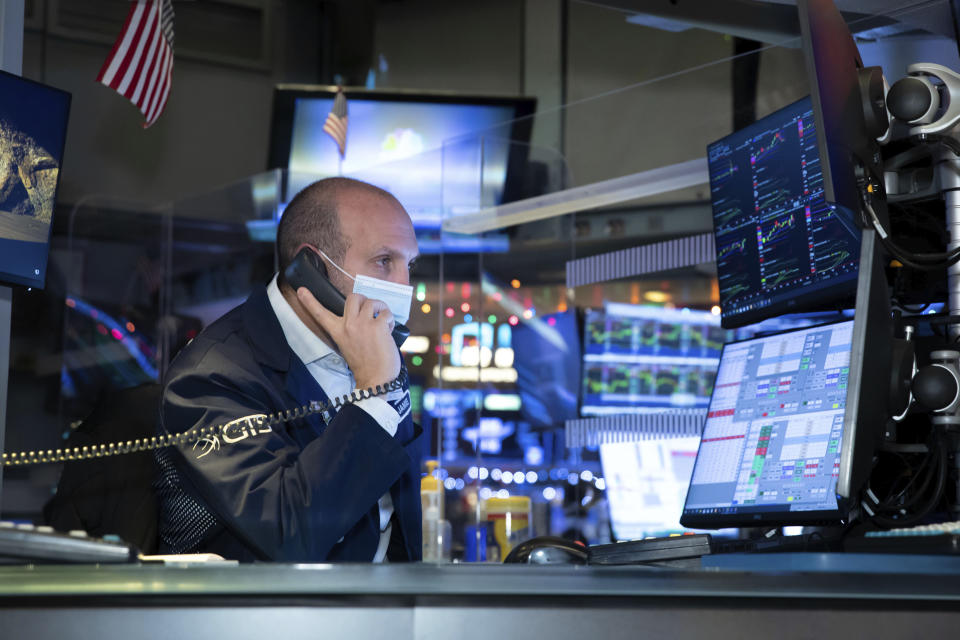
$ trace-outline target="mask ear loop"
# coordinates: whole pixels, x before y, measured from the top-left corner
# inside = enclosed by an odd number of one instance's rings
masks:
[[[355,276],[352,276],[336,263],[324,252],[316,247],[308,243],[303,243],[298,246],[295,253],[299,253],[303,248],[308,248],[316,253],[326,260],[331,265],[353,281],[356,280]]]

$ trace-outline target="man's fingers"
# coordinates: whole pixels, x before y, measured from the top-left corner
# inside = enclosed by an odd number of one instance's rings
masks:
[[[301,287],[296,291],[298,299],[311,316],[315,319],[325,331],[335,339],[340,333],[340,328],[343,322],[342,318],[330,311],[319,302],[307,288]]]
[[[384,309],[380,310],[377,316],[377,319],[386,322],[389,330],[392,331],[395,324],[395,319],[392,313],[389,308],[384,303]]]
[[[379,321],[385,322],[391,331],[394,325],[394,317],[387,304],[379,300],[373,299],[367,299],[361,307],[360,312],[363,317],[375,318]]]
[[[344,313],[344,317],[348,319],[356,319],[360,314],[362,306],[366,303],[367,299],[364,295],[356,293],[349,293],[346,297]]]

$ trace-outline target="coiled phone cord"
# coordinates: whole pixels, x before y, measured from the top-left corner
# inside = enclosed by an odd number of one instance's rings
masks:
[[[20,466],[101,458],[186,444],[216,435],[220,435],[226,424],[189,429],[185,432],[95,445],[38,451],[28,451],[4,453],[0,457],[0,466]],[[385,384],[357,391],[337,397],[326,403],[314,401],[306,405],[264,416],[249,417],[250,421],[258,426],[272,426],[297,420],[333,409],[338,410],[347,404],[352,404],[368,398],[387,394],[401,389],[406,381],[406,370],[402,369],[397,378]]]

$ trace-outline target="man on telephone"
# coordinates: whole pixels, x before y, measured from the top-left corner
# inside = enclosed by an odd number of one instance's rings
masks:
[[[168,553],[210,552],[242,561],[263,560],[289,562],[419,560],[422,554],[419,479],[421,431],[412,421],[409,394],[394,333],[395,324],[407,320],[412,294],[408,272],[419,251],[410,216],[392,195],[369,184],[345,178],[330,178],[309,185],[289,203],[278,226],[276,247],[281,269],[266,288],[258,288],[244,303],[207,327],[174,360],[165,381],[158,429],[161,434],[185,432],[196,427],[224,426],[198,441],[158,450],[157,492],[160,502],[160,549]],[[339,410],[270,425],[262,418],[378,386],[399,380],[396,390],[343,405]],[[296,290],[288,281],[297,270],[312,269],[328,277],[335,291]]]

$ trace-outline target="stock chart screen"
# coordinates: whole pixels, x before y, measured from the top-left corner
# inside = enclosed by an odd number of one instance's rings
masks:
[[[676,408],[705,408],[709,402],[721,350],[728,333],[719,327],[719,318],[708,312],[613,303],[608,303],[603,310],[591,310],[586,313],[584,341],[581,412],[583,416],[632,413],[646,413]]]
[[[853,320],[791,331],[729,344],[725,347],[686,498],[683,521],[710,527],[755,519],[789,522],[791,512],[836,512],[838,505],[835,490],[839,471],[847,387],[850,368]]]
[[[814,115],[810,99],[805,98],[707,147],[715,234],[720,303],[724,326],[737,326],[783,313],[808,310],[811,301],[825,302],[842,298],[855,289],[861,235],[850,212],[824,201],[824,179],[819,155]]]

